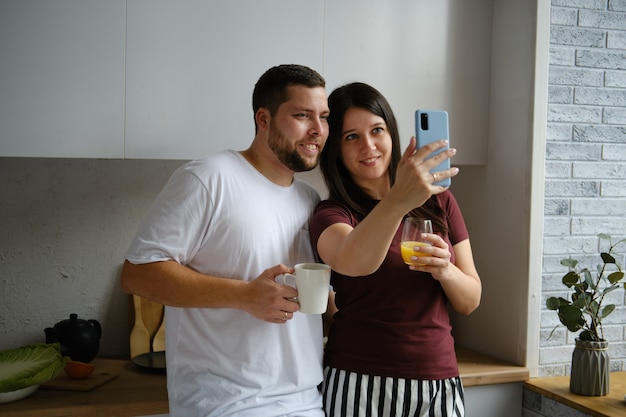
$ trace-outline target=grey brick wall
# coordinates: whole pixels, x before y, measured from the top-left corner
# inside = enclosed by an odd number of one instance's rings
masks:
[[[549,93],[546,156],[545,204],[541,323],[539,376],[568,375],[575,335],[560,325],[550,338],[550,333],[559,322],[555,312],[545,309],[545,299],[550,296],[566,295],[560,279],[567,270],[559,264],[562,258],[583,253],[579,259],[584,265],[594,269],[599,260],[600,243],[597,237],[598,233],[609,233],[616,239],[626,238],[626,0],[552,0],[550,40]],[[610,294],[610,301],[618,307],[605,321],[605,337],[610,341],[611,371],[626,371],[626,311],[624,290],[620,290]],[[623,265],[626,246],[621,246],[620,259]]]

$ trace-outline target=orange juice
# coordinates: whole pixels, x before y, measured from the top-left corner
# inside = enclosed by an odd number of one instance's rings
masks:
[[[421,252],[416,252],[412,249],[416,246],[430,246],[430,244],[424,242],[416,241],[407,241],[401,243],[401,254],[404,261],[407,265],[422,265],[424,264],[416,263],[410,259],[413,256],[431,256],[430,254],[426,254]]]

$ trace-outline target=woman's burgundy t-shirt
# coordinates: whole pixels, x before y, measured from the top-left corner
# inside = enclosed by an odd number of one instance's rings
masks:
[[[427,380],[449,379],[459,375],[448,313],[447,298],[439,283],[429,274],[410,270],[401,257],[400,251],[401,225],[396,233],[385,259],[379,269],[372,275],[360,277],[350,277],[332,272],[331,284],[336,292],[336,304],[339,310],[330,331],[324,361],[326,366],[365,374]],[[336,223],[345,223],[355,227],[358,222],[346,207],[336,202],[326,200],[319,204],[314,214],[310,227],[311,241],[315,249],[320,235],[329,226]],[[457,202],[449,190],[434,197],[444,211],[449,231],[444,238],[451,249],[451,262],[455,261],[452,246],[468,238],[467,230]],[[441,236],[441,231],[434,231]]]

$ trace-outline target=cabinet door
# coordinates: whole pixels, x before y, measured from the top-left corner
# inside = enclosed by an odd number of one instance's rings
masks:
[[[304,64],[322,72],[323,25],[324,1],[284,0],[262,1],[255,0],[209,1],[128,0],[126,158],[158,158],[191,159],[212,151],[230,148],[238,150],[247,148],[255,135],[251,99],[254,86],[260,75],[271,66],[287,63]]]
[[[415,134],[414,113],[417,108],[447,110],[450,117],[450,142],[459,151],[452,164],[484,164],[486,160],[486,145],[489,109],[492,0],[461,1],[449,0],[337,0],[326,2],[324,58],[324,71],[330,90],[346,82],[359,81],[368,83],[380,90],[388,99],[398,120],[403,143],[408,144],[410,136]]]
[[[500,417],[504,416],[511,417],[520,417],[522,414],[522,403],[523,383],[507,383],[503,384],[499,384],[465,387],[465,416],[495,417]]]
[[[123,157],[125,4],[124,0],[89,2],[80,0],[30,1],[16,0],[3,0],[0,4],[0,155],[32,157]]]

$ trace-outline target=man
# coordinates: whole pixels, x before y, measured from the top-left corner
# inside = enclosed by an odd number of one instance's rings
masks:
[[[168,391],[171,415],[176,417],[223,416],[301,416],[322,417],[321,399],[317,386],[322,382],[322,324],[320,315],[299,314],[295,288],[275,282],[276,276],[293,271],[291,266],[299,262],[314,262],[314,256],[309,241],[308,222],[319,197],[313,188],[295,178],[293,173],[314,169],[328,134],[327,117],[329,113],[324,78],[309,68],[298,65],[281,65],[267,70],[256,83],[253,95],[255,136],[249,148],[243,151],[222,151],[185,165],[174,173],[141,224],[128,252],[121,276],[123,290],[165,304]]]

